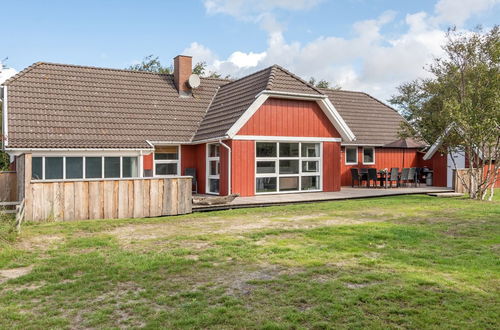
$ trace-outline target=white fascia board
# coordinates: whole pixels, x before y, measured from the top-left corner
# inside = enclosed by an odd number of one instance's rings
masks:
[[[264,136],[242,135],[237,135],[233,137],[233,140],[241,140],[264,141],[276,141],[281,142],[279,141],[301,142],[341,142],[341,138],[336,138],[314,137],[304,137],[282,136]]]
[[[13,148],[5,150],[10,154],[8,155],[13,155],[18,156],[25,153],[30,153],[35,156],[41,155],[42,156],[49,156],[53,155],[62,156],[69,156],[73,155],[84,156],[119,156],[136,156],[140,155],[144,152],[151,152],[155,150],[149,149],[77,149],[79,148],[72,149],[64,148],[66,149],[44,148]]]
[[[441,146],[443,142],[445,137],[448,135],[451,130],[451,129],[456,128],[456,124],[453,122],[447,127],[443,133],[434,143],[429,149],[423,157],[423,160],[428,160],[432,158],[437,151]],[[459,132],[462,132],[461,128],[460,130],[459,128]]]
[[[256,95],[256,99],[257,98],[262,95],[274,96],[276,97],[288,99],[310,100],[315,99],[324,99],[328,97],[325,95],[310,94],[289,92],[275,91],[274,91],[265,90]]]
[[[356,138],[354,134],[348,126],[334,106],[328,98],[325,98],[318,102],[319,105],[325,113],[339,133],[340,133],[343,139],[350,142],[355,141]]]
[[[341,146],[356,146],[361,147],[365,146],[374,147],[383,147],[383,144],[376,144],[362,143],[364,144],[356,143],[342,143]]]
[[[4,150],[7,148],[8,144],[8,105],[7,103],[8,99],[7,92],[8,88],[7,86],[3,86],[3,90],[2,111],[2,136],[0,136],[1,139],[2,137],[2,149]]]
[[[226,134],[229,138],[233,138],[239,131],[250,119],[262,105],[269,97],[269,94],[265,93],[260,93],[249,107],[243,114],[232,126],[227,132]]]

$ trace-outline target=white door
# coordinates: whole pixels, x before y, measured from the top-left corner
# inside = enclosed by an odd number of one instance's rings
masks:
[[[454,152],[450,154],[448,154],[447,163],[447,187],[451,188],[453,185],[453,170],[457,168],[460,169],[465,168],[465,156],[463,152]],[[453,163],[452,156],[454,160],[454,162]]]

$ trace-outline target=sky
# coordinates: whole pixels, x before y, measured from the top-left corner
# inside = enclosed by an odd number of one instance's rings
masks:
[[[154,54],[164,64],[171,64],[177,54],[192,55],[194,62],[205,61],[209,70],[237,78],[274,64],[279,64],[307,80],[311,77],[327,80],[332,85],[348,90],[364,91],[384,101],[394,94],[397,86],[404,82],[429,75],[424,66],[441,54],[447,28],[453,26],[465,31],[472,30],[478,25],[488,28],[500,22],[500,0],[228,0],[143,1],[119,0],[72,0],[18,1],[0,0],[0,20],[2,27],[0,42],[0,81],[38,61],[117,68],[124,68],[137,63],[147,55]]]

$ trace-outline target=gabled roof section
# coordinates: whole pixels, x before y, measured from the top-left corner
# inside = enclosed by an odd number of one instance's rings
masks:
[[[221,79],[202,78],[201,85],[193,93],[193,97],[184,98],[179,96],[174,84],[172,75],[126,70],[101,68],[38,62],[4,82],[8,89],[8,119],[9,139],[7,148],[151,148],[146,141],[187,142],[191,140],[218,88],[229,81]]]
[[[398,134],[400,126],[405,120],[397,111],[382,102],[367,94],[362,92],[329,89],[321,88],[320,90],[327,95],[330,100],[356,137],[356,141],[344,143],[346,144],[361,145],[375,145],[383,146],[400,138]]]
[[[219,89],[202,122],[194,138],[194,142],[213,138],[224,137],[228,131],[233,125],[245,112],[255,100],[258,94],[264,91],[270,91],[312,95],[324,95],[319,89],[306,82],[297,76],[277,65],[272,66],[240,79],[231,82],[223,86]]]

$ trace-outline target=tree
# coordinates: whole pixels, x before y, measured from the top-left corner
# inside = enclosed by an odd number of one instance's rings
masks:
[[[484,200],[489,193],[489,201],[493,196],[495,183],[498,177],[500,158],[500,40],[499,27],[495,26],[491,30],[484,32],[480,27],[473,33],[462,33],[453,28],[448,30],[444,47],[444,56],[433,61],[426,69],[431,73],[431,78],[415,80],[398,86],[398,93],[388,101],[399,107],[408,121],[402,125],[401,135],[431,142],[441,139],[440,151],[444,153],[463,152],[469,160],[470,165],[467,171],[468,180],[458,176],[469,193],[470,198]]]
[[[166,74],[169,74],[173,72],[172,67],[162,66],[160,62],[158,57],[151,54],[151,55],[144,57],[144,58],[141,62],[141,63],[129,66],[127,69],[131,70],[151,72]]]
[[[318,88],[328,88],[338,90],[342,89],[340,88],[342,87],[338,86],[330,87],[330,83],[326,80],[322,79],[318,81],[313,77],[311,77],[308,82],[312,85]]]

